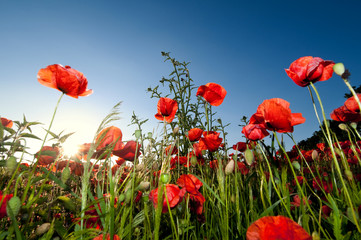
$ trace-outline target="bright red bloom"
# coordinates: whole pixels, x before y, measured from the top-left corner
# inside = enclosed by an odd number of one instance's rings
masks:
[[[331,118],[332,119],[336,121],[347,122],[360,122],[361,120],[361,116],[359,112],[354,112],[347,109],[346,106],[341,106],[341,107],[334,109],[332,113],[330,114]]]
[[[202,214],[203,210],[203,205],[205,201],[205,199],[203,195],[198,191],[203,184],[202,183],[198,178],[191,174],[182,174],[177,181],[177,184],[181,187],[186,190],[186,191],[189,195],[191,201],[190,202],[191,209],[198,215]]]
[[[176,206],[182,201],[183,195],[181,191],[177,185],[171,184],[166,184],[166,189],[167,199],[163,193],[163,202],[162,213],[164,213],[168,212],[168,211],[167,198],[169,203],[170,208],[174,208]],[[156,210],[158,203],[158,188],[157,188],[153,190],[152,190],[149,195],[149,200],[153,202],[153,205]]]
[[[13,124],[13,121],[6,118],[1,118],[1,123],[4,127],[11,128],[12,128]]]
[[[293,195],[293,202],[290,202],[290,204],[294,206],[299,207],[301,206],[301,198],[300,199],[299,195],[295,195],[294,197]],[[302,204],[305,205],[306,205],[306,201],[308,201],[309,205],[310,204],[313,202],[305,197],[303,200],[303,203]]]
[[[188,139],[192,142],[193,141],[197,141],[201,138],[203,131],[202,129],[198,128],[193,128],[188,131],[188,136],[187,134]]]
[[[274,131],[281,132],[279,133],[293,132],[293,126],[300,124],[305,122],[305,118],[303,118],[301,113],[292,113],[289,107],[290,103],[280,98],[274,98],[263,101],[263,103],[259,105],[257,111],[251,118],[249,124],[259,124],[269,130]]]
[[[247,148],[247,143],[245,142],[237,142],[234,146],[233,144],[233,149],[240,152],[244,152]]]
[[[204,137],[199,140],[199,148],[202,150],[208,150],[211,152],[218,150],[223,140],[223,139],[218,136],[221,134],[214,131],[204,131],[203,134]]]
[[[267,216],[259,219],[250,225],[247,231],[246,236],[247,240],[276,240],[280,239],[285,240],[312,240],[312,237],[308,234],[306,230],[302,228],[299,224],[288,218],[283,216]]]
[[[142,146],[135,141],[128,141],[124,146],[124,147],[118,150],[113,150],[113,154],[125,160],[132,161],[133,161],[139,157],[141,152],[140,151],[140,147]]]
[[[114,150],[118,150],[122,149],[124,145],[122,141],[122,131],[118,128],[114,126],[112,126],[104,129],[99,133],[96,139],[97,146],[97,150],[103,150],[109,145],[114,145],[113,151]]]
[[[168,145],[170,146],[166,147],[165,152],[166,155],[171,155],[178,154],[178,148],[174,145]]]
[[[58,147],[44,146],[41,150],[35,154],[35,156],[38,160],[38,164],[41,165],[49,165],[49,164],[54,162],[60,154],[59,149]]]
[[[249,169],[248,168],[244,162],[241,162],[237,161],[238,172],[239,171],[242,173],[240,174],[247,175],[249,173]]]
[[[102,240],[104,239],[104,235],[103,237],[104,234],[102,234],[94,238],[92,239],[94,240]],[[113,234],[113,240],[120,240],[120,237],[119,236],[115,234],[114,236]],[[110,235],[108,232],[105,236],[105,238],[106,240],[110,240]]]
[[[161,121],[165,121],[169,123],[171,123],[175,117],[175,115],[178,109],[178,105],[176,101],[172,99],[168,98],[160,98],[157,105],[157,114],[155,114],[155,118]]]
[[[213,106],[217,106],[221,105],[227,93],[227,92],[221,85],[214,83],[208,83],[205,85],[203,85],[199,87],[197,91],[196,96],[201,96],[209,103]]]
[[[334,62],[332,61],[324,60],[318,57],[314,58],[310,56],[302,57],[291,63],[290,68],[285,70],[288,76],[298,85],[302,87],[308,86],[311,82],[314,83],[318,81],[323,81],[327,80],[332,77],[333,72],[333,68]]]
[[[0,219],[6,216],[7,216],[6,208],[7,204],[7,203],[13,196],[13,194],[3,195],[1,191],[0,192]]]
[[[45,68],[39,70],[37,78],[40,83],[45,86],[56,89],[64,93],[69,96],[76,98],[80,96],[87,96],[92,94],[92,90],[87,89],[88,82],[85,76],[80,72],[68,66],[63,67],[62,65],[58,64],[53,64],[55,65],[50,65]]]
[[[249,124],[245,126],[244,126],[242,130],[242,132],[245,136],[248,139],[254,141],[260,140],[269,135],[269,134],[264,126],[259,124]]]
[[[353,96],[349,98],[345,101],[344,106],[349,110],[353,112],[360,112],[360,109],[358,104],[354,96]],[[358,94],[357,95],[357,96],[360,102],[361,100],[361,93],[360,93]]]

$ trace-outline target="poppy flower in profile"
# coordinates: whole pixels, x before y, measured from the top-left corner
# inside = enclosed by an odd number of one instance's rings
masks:
[[[289,69],[285,69],[288,76],[298,85],[302,87],[308,86],[311,82],[314,83],[320,81],[325,81],[332,77],[333,71],[334,61],[324,60],[318,57],[305,56],[307,57],[302,57],[291,63]]]
[[[199,128],[193,128],[189,130],[187,135],[188,139],[192,142],[194,141],[198,141],[201,137],[203,132],[203,130]]]
[[[302,228],[299,224],[288,218],[283,216],[267,216],[259,219],[250,225],[247,231],[246,236],[246,240],[276,240],[280,239],[285,240],[312,240],[312,237],[308,234],[306,230]]]
[[[344,105],[349,111],[354,112],[358,112],[359,114],[360,110],[359,106],[354,96],[353,96],[349,98],[345,101]],[[361,94],[359,94],[361,93],[357,94],[357,98],[358,98],[360,102],[361,100]]]
[[[96,139],[97,147],[97,151],[102,150],[104,150],[108,145],[114,146],[113,150],[117,150],[122,149],[124,145],[122,141],[122,132],[119,128],[114,126],[110,126],[102,130],[98,135]]]
[[[157,114],[155,114],[155,118],[161,121],[165,121],[169,123],[171,123],[175,117],[175,115],[178,109],[178,105],[176,101],[172,99],[168,98],[160,98],[157,105]]]
[[[166,184],[166,191],[167,197],[166,199],[163,193],[163,202],[162,213],[164,213],[168,212],[168,211],[167,198],[169,203],[170,208],[174,208],[176,206],[182,201],[183,195],[181,192],[181,191],[177,185],[171,184]],[[154,208],[157,209],[158,201],[158,188],[157,188],[153,190],[152,190],[149,195],[149,199],[153,204]]]
[[[0,204],[1,202],[0,209],[0,219],[6,216],[7,216],[6,208],[7,204],[7,203],[13,196],[13,194],[3,195],[1,191],[0,192]]]
[[[199,87],[197,91],[196,96],[201,96],[209,103],[213,106],[217,106],[221,105],[227,93],[227,92],[221,85],[214,83],[208,83],[205,85],[203,85]]]
[[[60,154],[59,148],[55,146],[56,147],[49,146],[45,146],[43,147],[42,147],[41,151],[37,152],[35,155],[35,156],[38,160],[38,164],[41,165],[49,165],[49,164],[54,162]]]
[[[13,121],[6,118],[1,118],[1,123],[4,127],[11,128],[12,128],[13,124]]]
[[[92,94],[92,90],[87,89],[88,82],[85,76],[80,72],[68,66],[63,67],[62,65],[58,64],[53,64],[55,65],[50,65],[45,68],[39,70],[37,77],[38,80],[42,85],[59,90],[65,94],[74,98],[78,98],[80,96],[87,96]]]
[[[211,152],[218,150],[223,140],[223,139],[218,136],[221,134],[214,131],[204,131],[203,134],[204,137],[200,138],[199,143],[199,148],[202,150],[208,150]]]
[[[305,122],[305,118],[303,118],[301,113],[292,113],[289,107],[290,103],[280,98],[274,98],[263,101],[263,103],[259,105],[257,111],[251,118],[249,124],[260,124],[264,126],[268,130],[280,132],[280,133],[293,132],[293,126],[300,124]]]
[[[341,106],[341,107],[334,109],[330,115],[331,119],[342,122],[360,122],[361,120],[361,116],[359,112],[355,112],[351,111],[345,106]]]
[[[134,161],[134,159],[137,159],[140,155],[140,146],[142,146],[135,141],[128,141],[124,146],[124,147],[118,150],[113,150],[113,154],[116,156],[117,156],[122,159],[130,161]]]

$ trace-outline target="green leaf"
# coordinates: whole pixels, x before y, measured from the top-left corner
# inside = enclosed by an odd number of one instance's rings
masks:
[[[31,138],[39,140],[40,140],[42,139],[32,134],[28,133],[23,133],[18,136],[20,137]]]

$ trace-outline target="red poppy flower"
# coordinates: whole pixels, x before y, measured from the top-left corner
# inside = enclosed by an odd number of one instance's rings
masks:
[[[202,183],[198,178],[191,174],[183,174],[178,178],[177,183],[180,187],[184,187],[188,193],[191,193],[196,194],[200,188],[203,184]]]
[[[192,210],[198,215],[202,214],[203,210],[203,205],[205,201],[205,199],[203,195],[198,191],[203,184],[202,183],[198,178],[191,174],[182,174],[177,181],[177,184],[181,187],[186,190],[190,199],[190,204],[191,210]]]
[[[188,136],[187,134],[188,139],[192,142],[193,141],[197,141],[201,138],[203,131],[202,129],[198,128],[193,128],[188,131]]]
[[[221,105],[227,93],[227,92],[221,85],[214,83],[208,83],[205,85],[203,85],[199,87],[197,91],[196,96],[201,96],[209,103],[213,106],[217,106]]]
[[[251,118],[249,124],[258,124],[262,125],[267,129],[272,131],[276,131],[282,133],[289,132],[293,132],[293,126],[300,124],[305,122],[305,118],[303,118],[301,113],[292,113],[289,107],[290,103],[280,98],[274,98],[263,101],[263,103],[259,105],[257,111]]]
[[[168,212],[167,199],[168,199],[169,204],[170,208],[174,208],[176,206],[182,201],[183,195],[181,192],[181,191],[177,185],[171,184],[166,184],[166,188],[167,200],[164,195],[163,193],[163,202],[162,213],[164,213]],[[157,188],[153,190],[152,190],[149,195],[149,200],[153,202],[153,205],[156,210],[158,203],[158,188]]]
[[[288,218],[283,216],[267,216],[259,219],[250,225],[247,231],[246,236],[247,240],[275,240],[279,239],[288,240],[312,240],[312,237],[308,234],[306,230],[302,228],[299,224]]]
[[[239,162],[237,161],[238,172],[239,171],[242,173],[240,174],[247,175],[249,173],[249,169],[248,168],[244,162]]]
[[[41,165],[49,165],[49,164],[54,162],[55,160],[59,155],[60,154],[59,149],[58,147],[44,146],[41,150],[35,154],[35,156],[38,160],[38,164]]]
[[[237,142],[234,146],[233,144],[233,149],[240,152],[244,152],[247,148],[247,143],[243,142]]]
[[[360,109],[358,104],[354,96],[353,96],[349,98],[345,101],[344,106],[349,110],[353,112],[360,112]],[[357,96],[360,102],[361,100],[361,93],[360,93],[358,94],[357,95]]]
[[[202,150],[208,150],[211,152],[218,150],[223,140],[223,139],[218,136],[221,134],[214,131],[204,131],[203,134],[204,137],[199,140],[199,148]]]
[[[0,192],[0,219],[6,216],[7,216],[6,208],[7,204],[7,203],[13,196],[13,194],[3,195],[1,191]]]
[[[269,135],[269,134],[264,126],[259,124],[249,124],[245,126],[244,126],[242,130],[242,132],[248,140],[256,141],[260,140]]]
[[[84,75],[80,72],[68,66],[63,67],[62,65],[58,64],[53,64],[55,65],[50,65],[45,68],[39,70],[37,78],[40,83],[45,86],[56,89],[64,93],[69,96],[76,98],[80,96],[87,96],[92,94],[92,90],[87,89],[88,82]]]
[[[174,145],[168,145],[170,146],[166,147],[165,152],[166,155],[173,155],[178,153],[178,148]]]
[[[155,118],[161,121],[165,121],[169,123],[172,122],[178,109],[178,105],[176,101],[172,99],[168,98],[160,98],[157,105],[157,114],[155,114]]]
[[[122,131],[118,128],[114,126],[112,126],[104,129],[99,133],[96,139],[96,143],[98,144],[97,149],[98,150],[103,150],[109,145],[114,145],[114,146],[113,150],[117,150],[122,149],[124,145],[122,141]]]
[[[106,240],[110,240],[110,235],[108,232],[104,237],[104,234],[102,234],[92,239],[95,240],[101,240],[105,239]],[[113,240],[120,240],[120,237],[119,236],[115,234],[114,236],[113,234]]]
[[[1,118],[1,123],[4,127],[11,128],[12,128],[13,124],[13,121],[5,118]]]
[[[334,62],[332,61],[326,61],[318,57],[314,58],[310,56],[302,57],[298,59],[291,64],[289,69],[285,69],[286,72],[291,79],[298,85],[302,87],[308,86],[311,82],[314,83],[318,81],[323,81],[327,80],[332,77],[333,72],[333,68]]]
[[[117,150],[113,150],[113,154],[125,160],[131,161],[135,161],[133,160],[136,159],[140,156],[140,146],[142,146],[135,141],[128,141],[122,149]]]
[[[361,120],[361,116],[359,112],[355,112],[351,111],[345,106],[341,106],[341,107],[334,109],[332,113],[330,115],[331,119],[336,120],[334,121],[349,122],[360,122]]]

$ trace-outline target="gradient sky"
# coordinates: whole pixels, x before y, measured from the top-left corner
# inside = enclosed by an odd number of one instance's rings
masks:
[[[156,130],[158,123],[155,118],[157,99],[151,99],[146,89],[157,85],[162,76],[168,76],[173,67],[161,55],[161,51],[170,52],[178,61],[190,61],[189,71],[197,86],[212,82],[220,83],[228,93],[222,105],[214,108],[225,123],[231,124],[228,128],[228,143],[233,144],[244,139],[239,126],[242,116],[251,117],[263,100],[278,97],[289,101],[292,112],[301,112],[306,119],[305,123],[295,127],[294,135],[297,142],[310,136],[317,129],[318,125],[307,88],[298,87],[284,72],[294,60],[304,56],[313,56],[344,63],[351,72],[351,84],[359,86],[361,77],[361,20],[359,16],[361,9],[361,0],[332,1],[187,1],[91,1],[87,0],[65,1],[38,0],[34,1],[1,1],[0,3],[0,42],[1,116],[14,120],[21,120],[23,114],[31,121],[41,121],[46,129],[61,92],[47,88],[38,83],[36,78],[38,70],[54,63],[68,65],[84,73],[88,80],[88,88],[95,90],[92,95],[76,99],[66,96],[62,99],[52,131],[58,133],[62,130],[77,133],[68,140],[68,146],[91,141],[100,122],[117,102],[122,101],[120,121],[113,123],[122,129],[125,140],[131,140],[134,127],[128,127],[133,110],[142,119],[150,119],[144,127],[146,132]],[[327,115],[343,104],[347,87],[338,76],[334,75],[330,80],[316,84],[322,98]],[[39,128],[39,134],[42,138],[46,133]],[[292,143],[287,143],[287,149],[292,147]]]

